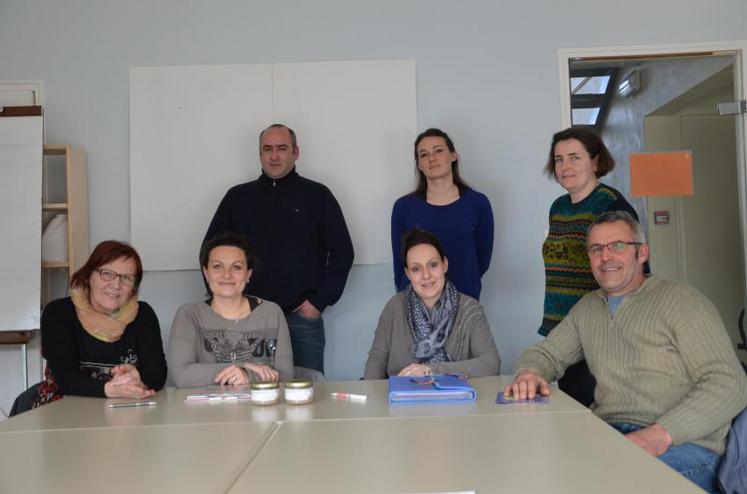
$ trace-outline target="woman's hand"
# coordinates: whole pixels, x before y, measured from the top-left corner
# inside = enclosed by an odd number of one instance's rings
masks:
[[[146,387],[141,381],[139,373],[135,367],[129,364],[125,364],[114,367],[111,371],[112,379],[104,384],[104,392],[107,398],[131,398],[140,399],[155,395],[155,391]]]
[[[404,368],[399,372],[398,376],[410,376],[415,377],[428,376],[432,375],[432,369],[427,365],[414,363],[409,365]]]
[[[245,368],[253,373],[258,377],[260,381],[279,381],[279,373],[271,367],[265,365],[249,363],[243,363]]]
[[[221,385],[237,385],[248,384],[250,381],[247,371],[242,367],[236,364],[233,364],[221,370],[216,376],[214,380],[215,383]]]
[[[130,364],[124,364],[113,367],[109,373],[114,377],[123,376],[127,376],[127,380],[141,382],[139,372],[136,367]]]

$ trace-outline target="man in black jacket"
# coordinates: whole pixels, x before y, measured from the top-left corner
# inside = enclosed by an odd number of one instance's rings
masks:
[[[217,209],[204,240],[228,231],[244,234],[255,250],[257,259],[247,292],[279,304],[286,314],[290,331],[295,365],[323,371],[324,343],[324,328],[321,314],[326,307],[335,303],[341,295],[354,257],[352,244],[340,206],[328,188],[321,184],[302,177],[294,170],[299,153],[295,132],[284,124],[273,124],[261,132],[259,146],[262,175],[256,180],[235,186],[228,190]]]

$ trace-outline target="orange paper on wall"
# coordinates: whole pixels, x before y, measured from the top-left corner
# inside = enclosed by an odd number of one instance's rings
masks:
[[[678,151],[676,152],[637,153],[630,154],[629,159],[630,163],[631,195],[635,197],[654,196],[678,196],[693,195],[692,166],[692,156],[690,151]]]

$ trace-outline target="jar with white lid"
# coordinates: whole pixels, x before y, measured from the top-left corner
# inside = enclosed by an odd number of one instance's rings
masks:
[[[299,379],[297,380],[292,380],[285,383],[285,399],[286,403],[295,405],[308,404],[313,402],[314,388],[311,380],[303,379]]]
[[[253,382],[251,385],[251,400],[254,405],[274,405],[278,403],[280,397],[279,382]]]

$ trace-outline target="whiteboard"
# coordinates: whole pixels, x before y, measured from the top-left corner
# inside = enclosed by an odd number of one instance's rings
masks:
[[[417,129],[414,61],[356,61],[348,62],[198,66],[136,67],[130,69],[130,120],[131,236],[147,270],[198,269],[197,255],[202,238],[222,196],[230,186],[257,178],[261,172],[258,153],[258,133],[273,122],[285,123],[296,131],[301,154],[296,167],[301,175],[329,186],[342,208],[354,243],[356,264],[391,263],[389,224],[391,208],[395,199],[415,187],[412,145]]]
[[[41,293],[41,212],[43,132],[43,118],[38,116],[0,118],[0,202],[2,238],[0,242],[0,274],[2,281],[0,288],[0,330],[27,330],[39,328]]]
[[[256,161],[256,136],[272,117],[272,92],[271,65],[252,65],[142,67],[130,69],[130,176],[131,236],[147,270],[197,269],[200,244],[220,200],[230,186],[246,181],[257,174],[250,164]]]

